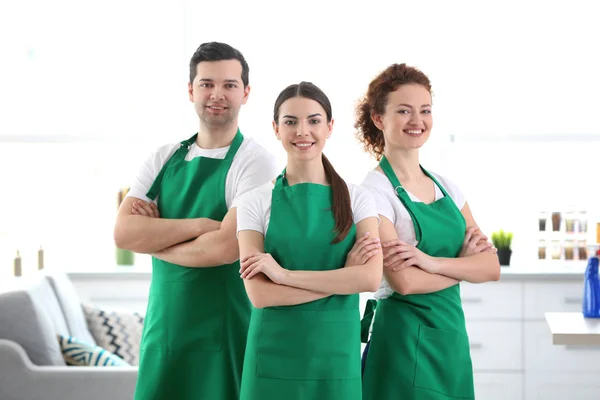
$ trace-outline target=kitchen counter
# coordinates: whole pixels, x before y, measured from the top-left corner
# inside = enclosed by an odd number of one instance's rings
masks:
[[[584,274],[587,262],[583,261],[578,261],[566,263],[549,261],[550,262],[537,262],[501,268],[501,281],[583,281]],[[106,279],[131,279],[150,278],[151,272],[151,268],[150,263],[140,263],[140,265],[132,266],[113,266],[105,268],[95,268],[87,270],[66,270],[69,276],[79,279],[95,279],[99,278]]]
[[[554,345],[571,345],[594,346],[600,346],[600,319],[588,318],[584,318],[582,313],[548,312],[545,317],[552,335],[552,341]]]

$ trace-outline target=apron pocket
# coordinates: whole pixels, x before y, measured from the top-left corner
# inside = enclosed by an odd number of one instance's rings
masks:
[[[417,349],[416,368],[414,382],[414,386],[440,393],[453,398],[474,399],[474,391],[473,376],[468,337],[465,333],[437,329],[421,325],[419,329],[419,336]]]
[[[358,310],[324,311],[303,311],[279,309],[264,309],[257,349],[257,377],[298,380],[360,379],[360,324]]]
[[[225,319],[227,309],[226,302],[225,284],[211,282],[202,284],[172,283],[163,285],[160,289],[153,292],[149,300],[148,313],[150,317],[148,331],[145,336],[144,348],[164,351],[168,353],[175,352],[181,352],[186,353],[202,351],[221,351]]]

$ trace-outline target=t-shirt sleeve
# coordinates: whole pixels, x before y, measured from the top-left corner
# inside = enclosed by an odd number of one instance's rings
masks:
[[[371,217],[375,217],[379,220],[379,215],[373,195],[365,188],[354,184],[351,189],[352,207],[354,223],[356,224],[365,219]]]
[[[150,189],[163,166],[166,162],[173,154],[177,148],[178,144],[163,146],[149,156],[139,170],[137,176],[134,178],[126,197],[135,197],[143,200],[147,202],[151,201],[146,195]]]
[[[256,231],[264,235],[265,202],[270,199],[264,199],[265,194],[262,188],[257,188],[240,196],[236,199],[237,205],[237,232],[245,230],[251,230]]]
[[[374,200],[378,214],[383,216],[394,224],[396,223],[396,215],[392,205],[381,191],[380,189],[373,185],[369,183],[363,183],[363,187],[371,194]]]
[[[277,167],[275,157],[257,144],[255,151],[241,172],[240,178],[235,189],[235,193],[231,208],[238,206],[240,198],[245,194],[274,180],[280,172]]]

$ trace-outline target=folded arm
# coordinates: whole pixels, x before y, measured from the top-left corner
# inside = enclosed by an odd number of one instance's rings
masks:
[[[156,218],[144,215],[136,215],[132,212],[135,202],[144,200],[133,197],[126,197],[121,204],[118,213],[114,231],[114,237],[115,243],[118,248],[130,250],[139,253],[154,253],[174,245],[193,239],[217,228],[221,223],[206,218],[184,219],[172,219]]]
[[[276,306],[285,306],[302,304],[328,297],[330,294],[316,292],[283,285],[274,283],[266,276],[262,272],[249,279],[244,279],[244,284],[249,298],[255,308],[260,308]],[[250,255],[256,253],[264,253],[264,236],[259,232],[249,230],[239,231],[238,238],[240,259],[246,259]]]
[[[313,291],[344,295],[365,292],[374,292],[379,288],[382,277],[382,270],[383,258],[380,250],[378,253],[373,255],[366,263],[358,265],[348,265],[343,268],[325,271],[310,271],[296,270],[287,272],[282,284]],[[356,234],[357,238],[363,237],[366,232],[370,232],[370,238],[379,238],[378,227],[378,220],[374,216],[360,221],[356,226]]]
[[[459,280],[442,275],[435,274],[427,272],[417,267],[411,266],[395,271],[385,267],[383,273],[389,285],[394,291],[403,295],[433,293],[458,284]],[[398,235],[392,222],[381,214],[380,219],[381,220],[379,230],[382,242],[388,242],[398,239]]]
[[[455,279],[467,281],[473,283],[481,283],[489,281],[497,281],[500,277],[500,266],[497,254],[493,251],[484,251],[470,256],[458,258],[437,258],[438,263],[436,273]],[[466,221],[468,227],[477,226],[470,209],[469,205],[466,203],[461,211]]]
[[[232,263],[239,259],[239,252],[236,234],[236,208],[231,208],[224,218],[218,229],[205,233],[193,240],[172,246],[158,252],[151,254],[157,258],[175,264],[187,267],[214,267]]]

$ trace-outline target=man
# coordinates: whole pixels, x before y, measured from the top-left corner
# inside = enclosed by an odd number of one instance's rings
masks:
[[[237,125],[240,107],[247,102],[250,90],[248,83],[249,68],[242,54],[227,44],[213,42],[201,44],[190,60],[189,98],[194,104],[199,120],[199,132],[191,138],[175,145],[163,146],[147,160],[119,209],[115,229],[115,242],[118,247],[153,255],[153,273],[141,347],[139,374],[135,400],[168,399],[237,400],[251,307],[239,275],[239,254],[236,236],[236,199],[243,194],[274,179],[278,173],[274,157],[254,141],[244,138]]]

